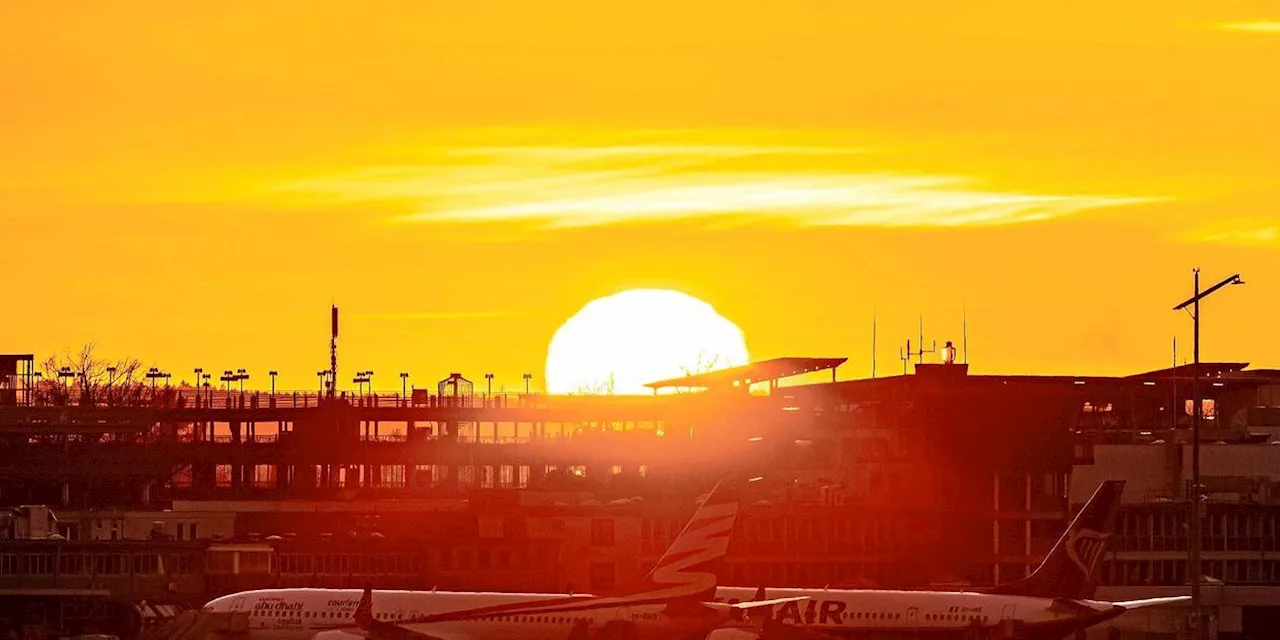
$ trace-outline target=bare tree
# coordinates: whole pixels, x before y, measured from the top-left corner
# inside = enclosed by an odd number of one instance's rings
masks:
[[[721,354],[709,354],[704,350],[699,352],[696,360],[692,366],[682,366],[681,369],[684,375],[689,376],[697,375],[714,371],[720,368]]]
[[[78,398],[81,404],[94,404],[104,402],[123,405],[140,404],[149,397],[141,380],[142,365],[139,360],[129,358],[112,361],[95,355],[95,344],[89,343],[76,352],[69,350],[60,356],[51,356],[41,364],[43,381],[37,386],[36,400],[59,405],[70,404],[73,398]]]
[[[585,381],[576,388],[575,393],[583,395],[614,395],[615,389],[615,375],[611,372],[602,380]]]

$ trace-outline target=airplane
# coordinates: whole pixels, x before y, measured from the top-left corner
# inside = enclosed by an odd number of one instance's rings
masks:
[[[717,571],[726,555],[740,506],[741,481],[734,479],[719,483],[647,576],[633,587],[610,594],[501,593],[424,591],[378,591],[376,602],[373,590],[311,589],[271,589],[242,592],[213,599],[202,610],[207,613],[247,613],[249,640],[591,640],[596,638],[655,639],[704,635],[746,610],[805,599],[801,596],[739,603],[717,603],[712,600],[717,584]]]
[[[756,619],[731,623],[706,635],[706,640],[829,640],[833,638],[892,637],[968,638],[1013,637],[1040,640],[1057,640],[1135,609],[1190,601],[1189,595],[1120,602],[1095,601],[1096,575],[1111,534],[1125,483],[1119,480],[1102,483],[1035,571],[1021,580],[978,591],[928,591],[796,589],[755,589],[727,587],[717,589],[717,599],[731,603],[749,599],[764,601],[767,597],[809,597],[803,605],[794,601],[748,613]]]

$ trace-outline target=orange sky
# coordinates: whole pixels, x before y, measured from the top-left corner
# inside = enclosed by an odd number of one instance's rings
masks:
[[[383,2],[213,2],[9,3],[0,51],[0,224],[9,303],[0,321],[0,351],[47,353],[93,340],[110,355],[133,354],[182,375],[194,368],[281,369],[283,386],[311,387],[326,358],[327,304],[337,300],[344,312],[342,367],[375,370],[386,388],[400,369],[433,381],[454,370],[518,388],[520,372],[540,373],[552,332],[579,307],[594,298],[636,286],[676,288],[709,302],[744,330],[752,356],[849,355],[845,377],[869,374],[872,309],[879,309],[881,373],[900,370],[896,351],[924,313],[927,337],[959,340],[962,310],[968,308],[971,361],[978,372],[1121,373],[1167,365],[1175,332],[1189,356],[1190,321],[1168,309],[1188,294],[1191,266],[1202,266],[1209,283],[1240,270],[1251,285],[1217,294],[1205,311],[1205,357],[1280,364],[1280,340],[1272,330],[1280,270],[1280,108],[1280,4],[1273,2],[954,2],[949,0],[605,3],[584,0]]]

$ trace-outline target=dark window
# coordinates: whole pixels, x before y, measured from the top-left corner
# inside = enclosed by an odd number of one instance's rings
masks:
[[[602,518],[592,520],[591,529],[591,542],[592,546],[613,546],[615,543],[614,526],[614,520]]]

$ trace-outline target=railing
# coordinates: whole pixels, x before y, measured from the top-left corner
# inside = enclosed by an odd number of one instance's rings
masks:
[[[468,444],[522,444],[534,442],[553,442],[568,441],[568,437],[559,435],[539,437],[529,436],[501,436],[469,434],[461,434],[454,436],[431,434],[421,436],[420,440],[435,441],[447,441]],[[215,435],[211,442],[216,444],[226,444],[238,442],[249,444],[269,444],[279,442],[281,433],[242,435],[237,438],[226,434]],[[402,433],[392,434],[361,434],[359,440],[365,442],[402,443],[408,440],[407,435]],[[210,442],[209,440],[200,440],[200,442]]]
[[[507,408],[524,408],[540,405],[545,396],[537,393],[526,394],[496,393],[490,396],[482,394],[467,396],[441,396],[437,394],[363,393],[341,392],[331,399],[325,394],[317,392],[281,391],[276,392],[181,388],[135,389],[126,394],[99,393],[84,396],[74,389],[65,394],[52,397],[37,397],[27,406],[48,407],[141,408],[246,409],[276,409],[313,408],[325,403],[335,401],[362,408],[439,408],[458,407],[488,409]]]

